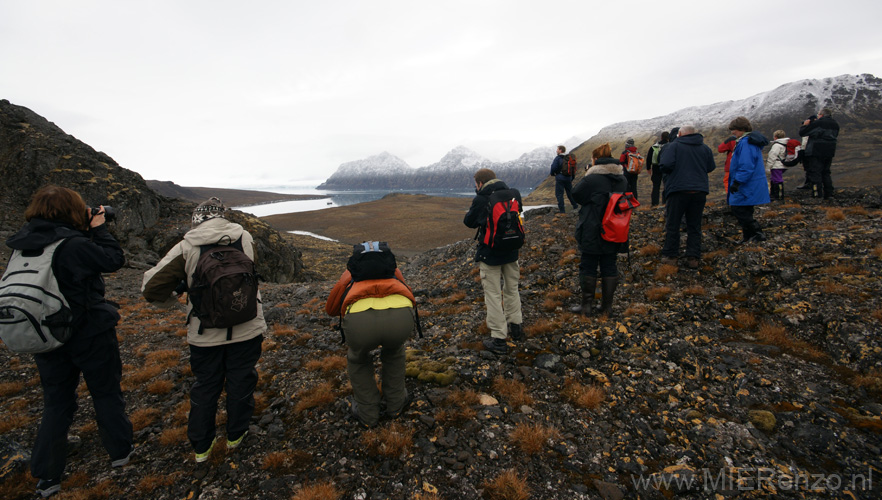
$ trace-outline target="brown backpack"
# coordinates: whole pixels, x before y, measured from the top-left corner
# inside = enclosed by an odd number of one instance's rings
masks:
[[[217,244],[200,246],[200,256],[193,274],[188,294],[192,307],[191,313],[200,320],[199,335],[206,328],[228,328],[227,340],[232,340],[232,327],[254,319],[257,315],[258,277],[254,262],[244,253],[241,238],[228,245]]]

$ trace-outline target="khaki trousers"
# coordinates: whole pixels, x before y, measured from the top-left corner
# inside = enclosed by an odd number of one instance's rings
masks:
[[[508,332],[507,323],[522,324],[521,302],[518,290],[519,272],[519,265],[516,261],[511,263],[496,266],[492,266],[479,262],[481,280],[484,291],[485,303],[487,313],[486,322],[493,338],[507,339]]]

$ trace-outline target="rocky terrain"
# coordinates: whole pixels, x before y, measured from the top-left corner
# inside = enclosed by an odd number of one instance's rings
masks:
[[[621,282],[611,316],[583,318],[567,312],[576,301],[578,256],[572,236],[576,215],[556,215],[548,208],[530,212],[526,222],[528,243],[521,253],[521,290],[527,339],[499,357],[480,349],[485,336],[483,295],[469,239],[400,259],[404,275],[416,291],[425,337],[410,342],[407,385],[415,399],[402,417],[365,431],[350,419],[344,347],[323,308],[328,291],[344,267],[347,246],[317,241],[316,251],[303,251],[307,282],[262,285],[265,312],[271,326],[264,342],[257,408],[247,440],[234,453],[217,448],[210,461],[197,466],[185,438],[190,374],[181,308],[164,312],[148,307],[137,294],[141,270],[128,268],[107,277],[109,298],[120,303],[123,319],[118,330],[124,362],[124,387],[136,434],[136,455],[128,467],[111,469],[99,441],[87,390],[80,385],[81,405],[71,432],[71,452],[61,498],[194,499],[262,498],[430,499],[623,498],[879,498],[882,476],[882,339],[882,299],[878,293],[882,271],[882,190],[843,189],[833,202],[820,204],[788,191],[788,201],[758,210],[770,240],[759,245],[739,246],[737,224],[722,205],[710,206],[705,213],[703,262],[698,271],[659,264],[663,211],[642,209],[634,215],[630,256],[619,256]],[[34,483],[25,465],[42,409],[38,376],[32,359],[0,349],[0,455],[8,458],[0,473],[0,499],[31,499]]]

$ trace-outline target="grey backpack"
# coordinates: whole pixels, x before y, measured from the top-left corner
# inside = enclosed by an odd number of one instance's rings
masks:
[[[72,313],[67,301],[62,294],[53,271],[53,263],[56,252],[68,239],[61,239],[39,250],[14,250],[5,272],[0,280],[0,338],[10,350],[19,353],[39,353],[51,351],[60,347],[69,340],[72,334]]]

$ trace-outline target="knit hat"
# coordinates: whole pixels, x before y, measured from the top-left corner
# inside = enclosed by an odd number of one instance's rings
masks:
[[[635,142],[633,138],[629,137],[626,141],[626,147],[630,147],[634,146]]]
[[[199,204],[194,210],[192,218],[192,226],[194,227],[205,221],[219,217],[223,218],[226,208],[218,197],[211,197],[211,198]]]

